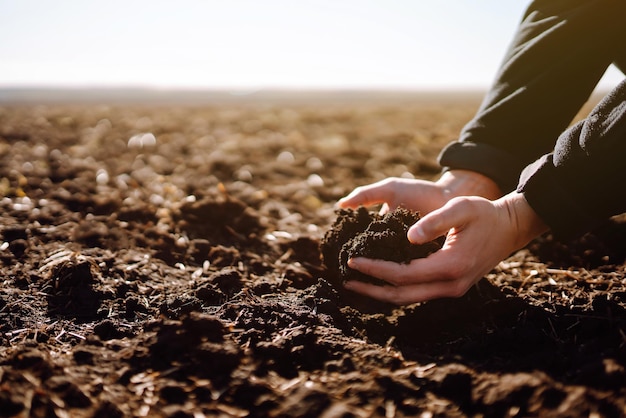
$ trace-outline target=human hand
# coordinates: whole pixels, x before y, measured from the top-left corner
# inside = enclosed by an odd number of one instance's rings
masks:
[[[430,181],[398,178],[388,178],[373,184],[357,187],[347,196],[338,201],[338,206],[344,208],[355,208],[361,205],[366,206],[382,204],[381,214],[399,207],[403,207],[417,211],[423,215],[441,207],[452,198],[459,196],[480,196],[490,199],[495,199],[501,196],[501,191],[495,183],[487,177],[475,172],[464,170],[450,170],[442,175],[440,179],[435,182]]]
[[[384,301],[401,305],[443,297],[460,297],[473,285],[502,260],[548,229],[526,201],[522,194],[514,192],[495,201],[477,197],[458,197],[452,199],[442,207],[425,216],[409,229],[407,237],[413,244],[422,244],[448,233],[443,248],[425,258],[413,260],[408,264],[362,258],[355,258],[348,261],[348,266],[363,273],[386,281],[391,285],[379,286],[358,281],[349,281],[344,284],[347,289]]]

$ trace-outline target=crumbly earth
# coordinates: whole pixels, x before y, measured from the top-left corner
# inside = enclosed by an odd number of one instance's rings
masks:
[[[420,245],[412,245],[406,237],[409,227],[420,219],[419,213],[403,208],[398,208],[383,215],[371,212],[362,206],[355,210],[349,209],[340,209],[337,219],[322,240],[322,253],[325,265],[330,272],[339,271],[340,276],[344,279],[371,280],[375,278],[363,274],[349,268],[347,263],[350,258],[363,257],[386,260],[401,263],[407,263],[414,259],[426,257],[441,248],[442,242],[435,241]]]
[[[479,105],[479,97],[402,95],[318,96],[314,97],[246,97],[222,102],[158,104],[45,103],[0,104],[0,417],[245,417],[584,416],[618,416],[626,414],[626,224],[619,218],[571,243],[560,243],[545,235],[505,260],[462,298],[438,300],[401,308],[371,303],[365,311],[350,304],[351,294],[334,284],[338,266],[324,266],[320,243],[335,221],[334,202],[355,187],[391,176],[433,178],[437,175],[436,154],[453,138]]]
[[[414,259],[426,257],[441,248],[444,238],[421,245],[412,245],[407,238],[407,233],[410,226],[417,222],[420,218],[419,212],[400,207],[383,215],[361,206],[355,210],[351,209],[338,209],[337,218],[324,236],[321,243],[322,258],[327,269],[326,279],[335,286],[340,287],[345,280],[357,280],[384,286],[383,281],[355,270],[348,267],[348,259],[356,257],[364,257],[404,263],[408,263]],[[368,312],[375,312],[384,309],[384,305],[373,303],[371,299],[355,295],[345,296],[344,300],[361,311]]]

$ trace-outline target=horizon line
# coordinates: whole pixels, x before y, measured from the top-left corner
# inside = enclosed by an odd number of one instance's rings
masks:
[[[202,104],[258,102],[295,102],[299,103],[327,101],[374,100],[418,101],[431,100],[481,100],[488,90],[488,87],[469,86],[465,87],[443,87],[439,86],[423,87],[414,86],[405,88],[395,87],[371,86],[358,87],[354,86],[338,87],[304,86],[300,87],[289,86],[249,88],[241,87],[168,87],[141,85],[128,85],[106,86],[99,85],[83,86],[64,86],[52,85],[30,86],[0,86],[0,104],[27,104],[40,103],[44,104],[63,103],[126,103],[139,104],[143,103],[162,104],[172,103],[185,104]],[[611,89],[604,89],[600,86],[590,97],[602,96]]]
[[[271,87],[255,88],[229,87],[161,87],[134,85],[130,86],[57,86],[53,85],[37,86],[12,86],[8,87],[0,85],[0,104],[63,103],[112,103],[184,103],[197,104],[259,102],[291,102],[332,101],[378,99],[399,100],[403,101],[442,98],[477,98],[486,92],[486,88],[417,88],[353,87]]]

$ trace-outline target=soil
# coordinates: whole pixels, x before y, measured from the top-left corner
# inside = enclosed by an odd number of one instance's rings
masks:
[[[412,245],[406,237],[409,227],[420,219],[419,213],[400,207],[383,215],[369,211],[362,206],[355,210],[349,209],[343,209],[339,211],[337,219],[333,224],[324,237],[321,244],[324,264],[329,273],[338,271],[340,276],[347,280],[352,279],[370,281],[377,279],[349,268],[347,262],[350,258],[361,257],[386,260],[401,263],[409,263],[412,259],[423,258],[440,249],[442,245],[442,241],[434,241],[420,245]]]
[[[361,206],[356,209],[340,209],[336,220],[324,236],[321,242],[322,258],[327,271],[325,279],[340,289],[345,280],[357,280],[378,285],[385,285],[384,281],[349,268],[348,259],[356,257],[363,257],[386,260],[401,263],[409,263],[412,259],[423,258],[440,249],[445,238],[419,245],[412,245],[407,238],[407,233],[410,226],[417,222],[420,218],[419,212],[400,207],[383,215],[378,212],[368,211],[365,207]],[[369,297],[361,297],[356,294],[344,297],[343,301],[355,307],[362,312],[372,312],[383,311],[385,307],[379,303],[374,303]]]
[[[342,215],[333,209],[336,201],[357,186],[392,176],[435,178],[439,171],[435,157],[474,113],[480,98],[441,96],[399,97],[367,95],[339,100],[233,100],[222,103],[157,105],[80,103],[2,104],[0,117],[0,417],[242,417],[575,416],[619,416],[626,413],[626,222],[618,218],[571,243],[559,243],[547,234],[502,262],[464,296],[401,307],[359,301],[339,285],[341,260],[323,262],[321,242]]]

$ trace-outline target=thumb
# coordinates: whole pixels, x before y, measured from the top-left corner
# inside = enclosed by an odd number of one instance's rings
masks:
[[[423,218],[411,226],[407,232],[407,237],[409,241],[413,244],[423,244],[428,242],[434,240],[439,237],[446,234],[450,228],[445,227],[441,227],[433,228],[428,222],[427,218]]]
[[[428,214],[422,218],[407,230],[407,237],[410,242],[414,244],[422,244],[433,240],[448,233],[451,228],[458,228],[468,222],[471,215],[468,206],[472,204],[465,198],[455,198],[442,207]]]

